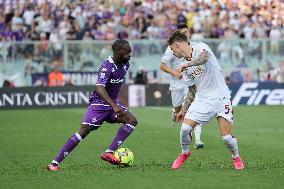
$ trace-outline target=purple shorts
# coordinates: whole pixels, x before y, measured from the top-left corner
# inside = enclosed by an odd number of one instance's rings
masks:
[[[91,125],[95,127],[100,127],[103,123],[105,121],[109,123],[115,123],[117,115],[116,114],[113,110],[111,106],[99,105],[89,105],[86,111],[81,124],[86,125]],[[119,104],[116,105],[120,106],[124,111],[129,111],[127,108]]]

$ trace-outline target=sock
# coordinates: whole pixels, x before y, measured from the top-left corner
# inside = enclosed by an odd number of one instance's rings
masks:
[[[180,134],[180,140],[182,151],[182,153],[187,154],[189,151],[189,146],[192,139],[191,135],[191,131],[194,129],[192,127],[184,123],[183,122],[181,127]]]
[[[60,165],[58,164],[75,148],[82,139],[80,135],[77,133],[74,134],[67,140],[62,148],[55,158],[52,162],[54,164]]]
[[[202,129],[200,124],[199,124],[194,128],[195,138],[195,142],[196,144],[200,144],[201,142],[201,138],[200,140],[201,134],[201,129]]]
[[[234,158],[239,157],[238,148],[238,146],[236,138],[230,134],[231,135],[227,135],[223,136],[222,137],[228,150],[232,153],[232,157]]]
[[[112,153],[118,149],[118,148],[124,141],[133,131],[135,127],[133,125],[127,124],[122,124],[120,128],[119,128],[116,136],[106,152],[112,152]]]

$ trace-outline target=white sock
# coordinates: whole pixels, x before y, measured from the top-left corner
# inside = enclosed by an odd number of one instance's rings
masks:
[[[192,139],[191,136],[191,132],[193,129],[192,127],[184,123],[183,123],[181,127],[180,134],[180,140],[182,151],[182,153],[187,154],[189,151],[189,146]]]
[[[232,154],[233,158],[239,157],[238,148],[238,146],[236,138],[231,135],[224,135],[226,136],[222,136],[223,139],[227,148]]]
[[[109,149],[108,148],[105,152],[111,153],[114,154],[114,151]]]
[[[80,137],[79,133],[75,133],[75,135],[77,138],[77,139],[81,141],[82,140],[83,140],[81,136]]]
[[[196,127],[194,128],[195,138],[195,142],[196,144],[200,144],[201,142],[201,138],[200,140],[201,135],[201,131],[202,127],[201,129],[201,124],[200,124],[196,125]]]
[[[58,165],[60,164],[56,161],[54,160],[50,163]]]

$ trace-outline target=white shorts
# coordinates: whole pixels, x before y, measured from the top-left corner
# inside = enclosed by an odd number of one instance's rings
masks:
[[[231,103],[231,100],[227,98],[219,99],[203,99],[197,98],[199,99],[195,99],[189,108],[185,116],[185,118],[193,120],[200,124],[205,124],[212,120],[214,117],[218,117],[220,116],[224,118],[231,124],[233,124],[233,111]]]
[[[184,87],[184,88],[177,90],[171,90],[171,95],[172,103],[173,107],[178,107],[182,105],[187,95],[188,89],[188,87]]]

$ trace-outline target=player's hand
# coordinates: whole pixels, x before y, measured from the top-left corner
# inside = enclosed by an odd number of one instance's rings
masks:
[[[183,74],[179,72],[175,71],[173,75],[175,75],[173,76],[180,80],[183,78]]]
[[[124,116],[125,112],[124,110],[117,106],[113,108],[113,109],[117,116],[121,118],[122,117]]]
[[[176,116],[176,120],[181,123],[182,123],[183,119],[184,119],[185,113],[182,112],[184,111],[180,111]]]
[[[181,73],[186,70],[187,66],[188,68],[187,64],[183,64],[181,65],[177,68],[176,72]]]

